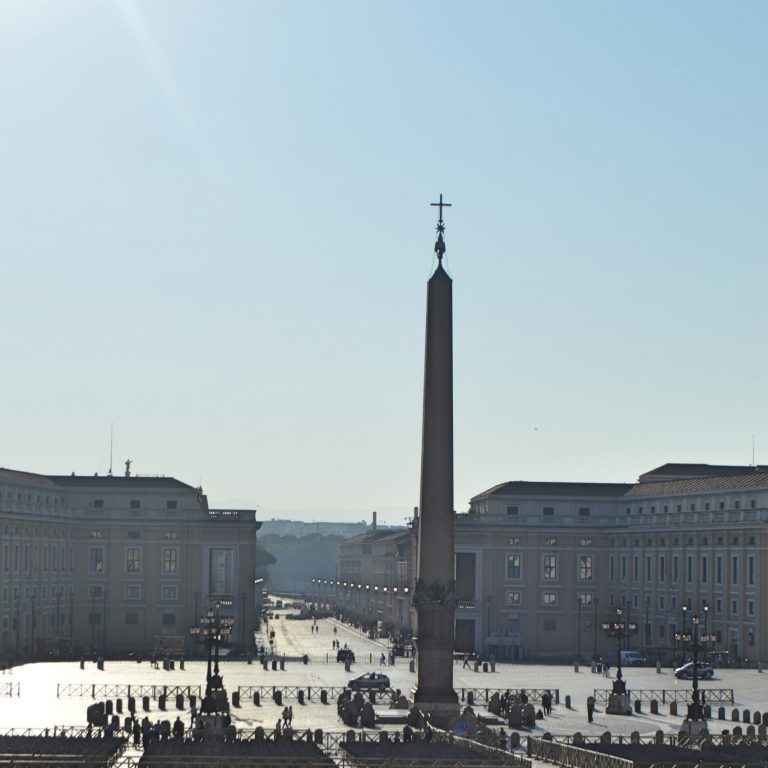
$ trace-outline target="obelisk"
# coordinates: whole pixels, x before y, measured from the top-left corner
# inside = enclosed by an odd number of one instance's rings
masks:
[[[444,202],[440,195],[439,216],[435,249],[439,264],[428,282],[425,357],[422,448],[417,579],[413,602],[416,609],[417,655],[418,672],[414,701],[439,726],[450,725],[459,713],[458,698],[453,687],[454,616],[456,603],[454,571],[452,331],[452,281],[441,263],[445,252],[443,213]]]

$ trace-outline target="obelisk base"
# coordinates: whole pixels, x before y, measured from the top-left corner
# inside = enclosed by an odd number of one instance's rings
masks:
[[[436,726],[443,729],[448,729],[458,720],[460,713],[460,706],[456,694],[453,702],[435,698],[431,699],[428,694],[419,696],[415,688],[410,692],[415,704],[428,716],[431,723]]]
[[[707,734],[708,732],[707,724],[705,720],[691,720],[687,718],[683,722],[682,726],[680,730],[693,740],[698,739],[703,734]]]

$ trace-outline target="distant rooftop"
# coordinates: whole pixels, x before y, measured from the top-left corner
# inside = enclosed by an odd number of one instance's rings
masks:
[[[620,497],[633,487],[632,484],[616,483],[562,482],[510,481],[495,486],[473,497],[471,502],[489,496],[504,496],[508,495],[523,496],[529,495],[534,496],[602,497],[609,498]]]
[[[768,472],[768,467],[764,466],[713,465],[700,463],[667,463],[641,475],[638,479],[640,483],[658,482],[708,477],[719,477],[733,475],[746,475],[757,472]]]
[[[172,488],[188,490],[198,490],[193,487],[172,477],[141,475],[132,475],[127,477],[123,475],[77,475],[73,473],[69,475],[47,475],[4,468],[0,468],[0,477],[23,482],[52,483],[60,486],[73,487],[83,486],[94,487],[115,487],[124,488],[129,486],[133,488]]]
[[[749,474],[686,478],[681,480],[657,481],[636,484],[627,492],[626,497],[674,495],[682,495],[690,493],[721,491],[732,489],[737,490],[762,489],[768,488],[768,471],[764,470],[757,472],[753,471]]]

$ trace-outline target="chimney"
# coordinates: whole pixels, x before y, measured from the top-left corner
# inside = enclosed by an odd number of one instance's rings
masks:
[[[373,510],[372,517],[372,522],[371,527],[373,531],[376,531],[377,527],[377,512]]]

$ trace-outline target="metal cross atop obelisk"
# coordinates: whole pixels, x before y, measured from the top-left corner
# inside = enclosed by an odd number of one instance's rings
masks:
[[[438,238],[434,248],[439,261],[441,261],[445,252],[445,245],[442,233],[444,232],[445,228],[443,221],[443,207],[451,207],[452,204],[444,203],[442,194],[441,192],[439,202],[430,204],[432,206],[439,207],[439,217],[436,229],[438,233]]]

